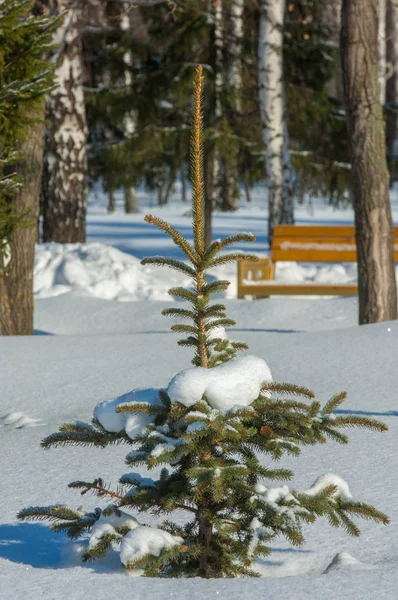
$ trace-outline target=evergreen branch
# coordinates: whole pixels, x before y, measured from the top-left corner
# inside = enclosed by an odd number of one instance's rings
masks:
[[[231,262],[238,261],[242,261],[244,260],[253,262],[259,260],[259,257],[255,255],[236,253],[230,254],[223,255],[217,258],[212,260],[207,264],[206,263],[206,268],[212,268],[219,265],[224,264]]]
[[[199,345],[199,343],[197,339],[190,336],[188,338],[184,339],[178,340],[177,344],[181,346],[188,347],[193,347],[197,348]]]
[[[387,526],[390,522],[390,518],[384,513],[378,510],[371,505],[361,502],[345,502],[341,504],[341,507],[344,512],[348,512],[362,517],[363,518],[377,522],[380,522]]]
[[[296,385],[295,384],[274,382],[265,382],[261,387],[261,391],[266,391],[275,392],[283,394],[288,394],[300,396],[304,396],[308,398],[314,398],[314,393],[305,387]]]
[[[205,327],[206,331],[210,331],[218,327],[231,327],[237,324],[234,320],[226,318],[219,318],[221,319],[217,319],[207,322]]]
[[[119,405],[115,408],[115,412],[118,413],[126,412],[141,413],[153,415],[163,415],[169,413],[165,406],[161,405],[153,405],[149,403],[143,402],[131,402],[129,403],[124,403]]]
[[[187,333],[191,333],[197,335],[199,332],[198,328],[190,325],[184,324],[176,324],[172,326],[171,325],[171,330],[176,332]]]
[[[197,263],[197,258],[194,250],[187,240],[182,236],[178,230],[168,223],[159,218],[152,215],[145,215],[144,220],[148,223],[153,224],[161,229],[170,235],[177,246],[181,248],[181,249],[191,261],[195,266]]]
[[[188,275],[191,277],[195,277],[196,273],[194,270],[183,262],[175,259],[164,257],[158,256],[141,259],[141,263],[142,265],[167,266],[173,269]]]
[[[119,500],[123,500],[125,495],[108,489],[103,485],[103,481],[100,477],[92,482],[77,481],[71,482],[68,486],[69,488],[78,489],[82,489],[81,495],[83,495],[90,491],[99,497],[107,497],[114,498]]]
[[[218,252],[222,249],[234,244],[242,241],[253,242],[257,239],[252,233],[248,233],[242,232],[243,233],[234,234],[227,237],[221,240],[216,240],[210,244],[205,253],[202,260],[206,261],[214,256]]]
[[[203,316],[206,318],[217,316],[224,312],[226,309],[225,305],[221,304],[215,304],[210,306],[203,312]],[[224,313],[223,316],[225,316]]]
[[[347,444],[349,440],[348,440],[347,436],[346,436],[340,432],[332,428],[333,427],[322,426],[321,428],[323,433],[327,435],[328,437],[337,442],[343,444]]]
[[[186,300],[190,301],[192,303],[196,303],[197,299],[196,293],[192,291],[183,287],[177,287],[173,288],[170,288],[168,291],[169,294],[173,296],[179,297]]]
[[[226,280],[215,280],[205,285],[202,289],[203,295],[206,296],[213,294],[213,293],[225,291],[229,286],[230,282]]]
[[[162,310],[161,314],[164,316],[178,317],[190,319],[195,319],[196,315],[194,312],[186,309],[176,308],[168,308],[163,310]]]
[[[86,446],[91,445],[100,447],[104,447],[110,444],[117,444],[129,441],[124,432],[114,433],[107,432],[103,433],[99,431],[77,431],[71,430],[65,431],[61,431],[51,434],[42,440],[41,445],[43,448],[47,448],[68,445],[75,445]]]
[[[116,531],[113,533],[107,533],[101,536],[93,547],[89,547],[87,551],[82,555],[82,562],[84,563],[103,557],[110,548],[113,541],[114,542],[120,542],[123,536]]]
[[[383,432],[388,430],[388,426],[381,422],[377,420],[367,417],[357,415],[337,416],[333,415],[334,419],[330,419],[330,426],[337,427],[360,427],[369,429],[373,429],[378,431]]]
[[[360,530],[356,524],[346,515],[343,509],[337,508],[335,510],[340,520],[340,523],[349,535],[351,535],[354,537],[359,537],[360,535]]]
[[[241,350],[248,350],[248,348],[249,348],[247,344],[242,342],[236,342],[235,341],[231,342],[231,344],[234,349],[238,351]]]
[[[82,517],[82,513],[63,505],[51,505],[49,506],[36,506],[23,509],[17,513],[17,517],[19,520],[42,521],[46,520],[50,521],[78,519]]]
[[[322,410],[321,413],[322,416],[327,415],[333,413],[335,409],[343,403],[346,398],[347,394],[346,392],[342,392],[338,394],[337,394],[330,399],[325,405]]]

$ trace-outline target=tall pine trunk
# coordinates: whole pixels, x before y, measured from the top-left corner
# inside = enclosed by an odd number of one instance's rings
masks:
[[[0,264],[0,335],[33,335],[33,267],[37,229],[36,225],[39,213],[39,207],[44,144],[44,124],[40,123],[31,128],[26,141],[22,144],[21,149],[23,160],[12,168],[23,181],[23,185],[13,198],[11,204],[12,210],[18,213],[26,212],[32,225],[14,232],[10,240],[7,260]],[[44,102],[40,117],[44,118]]]
[[[380,96],[380,101],[383,107],[386,100],[386,85],[387,67],[386,44],[386,10],[387,12],[386,0],[378,0],[378,11],[379,15],[378,28],[378,43],[379,65]]]
[[[386,101],[388,105],[396,110],[398,109],[398,4],[393,0],[387,0],[386,32],[387,44],[386,48],[387,58]],[[398,159],[398,116],[392,112],[388,112],[386,122],[386,138],[388,153],[390,159]]]
[[[48,125],[46,133],[46,145],[43,181],[43,241],[53,241],[62,243],[85,242],[87,196],[85,176],[87,163],[86,152],[87,129],[83,89],[83,74],[81,50],[81,9],[78,4],[67,2],[58,2],[59,10],[67,8],[66,14],[56,34],[56,43],[60,45],[56,55],[55,81],[58,86],[47,97],[47,115]]]
[[[213,0],[212,5],[213,34],[214,36],[214,66],[215,78],[214,87],[215,101],[214,105],[215,111],[215,127],[216,149],[213,162],[213,173],[212,177],[213,183],[213,207],[220,206],[223,210],[227,210],[225,203],[223,168],[223,158],[218,146],[218,139],[220,135],[220,129],[223,116],[223,107],[222,100],[224,84],[224,72],[223,58],[224,46],[223,23],[223,0]]]
[[[277,224],[294,222],[293,185],[288,142],[288,133],[284,98],[283,75],[283,29],[285,6],[285,0],[260,0],[260,22],[258,56],[259,88],[259,96],[268,187],[269,219],[268,225],[269,243],[272,243],[274,228]]]
[[[392,215],[389,199],[389,176],[386,160],[386,149],[383,116],[380,98],[378,50],[378,0],[343,0],[342,15],[341,49],[348,131],[352,166],[353,193],[358,261],[359,313],[359,323],[362,324],[397,319],[397,295],[394,258],[394,241]]]
[[[227,40],[227,54],[229,63],[226,73],[226,85],[228,93],[228,117],[229,127],[233,130],[239,117],[241,111],[242,99],[242,66],[243,24],[244,0],[232,0],[229,7],[229,17],[231,24],[231,30]],[[239,148],[232,143],[228,158],[223,161],[223,173],[222,206],[223,210],[236,210],[239,197],[239,181],[238,158]]]

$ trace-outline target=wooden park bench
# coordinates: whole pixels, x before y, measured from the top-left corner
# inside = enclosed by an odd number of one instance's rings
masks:
[[[243,298],[247,295],[263,298],[273,295],[330,295],[349,296],[356,295],[358,291],[357,284],[328,284],[313,282],[305,282],[289,284],[274,280],[276,261],[286,261],[324,263],[333,263],[356,262],[357,258],[354,226],[312,226],[280,225],[275,228],[270,257],[261,259],[255,262],[249,261],[238,262],[238,298]],[[394,227],[395,262],[398,262],[398,227]]]

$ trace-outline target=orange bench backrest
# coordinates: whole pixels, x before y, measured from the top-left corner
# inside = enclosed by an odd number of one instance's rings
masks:
[[[317,226],[281,225],[275,227],[274,236],[271,251],[271,261],[320,262],[356,262],[357,258],[354,226]],[[394,227],[395,251],[395,261],[398,262],[398,227]]]

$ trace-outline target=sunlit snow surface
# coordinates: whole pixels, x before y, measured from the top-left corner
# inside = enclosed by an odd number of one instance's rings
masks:
[[[376,417],[390,426],[386,434],[347,430],[351,442],[347,447],[332,443],[304,449],[300,457],[284,457],[277,466],[295,470],[295,478],[286,484],[292,489],[304,490],[323,473],[336,473],[346,482],[353,497],[374,504],[392,518],[389,527],[357,520],[362,532],[361,538],[349,538],[343,531],[331,529],[325,519],[305,528],[306,545],[294,549],[281,539],[273,545],[273,552],[257,565],[262,577],[257,580],[159,580],[129,577],[120,567],[119,554],[113,550],[105,561],[81,564],[81,555],[88,542],[72,541],[40,523],[19,524],[15,515],[22,507],[63,502],[88,510],[107,503],[67,488],[68,482],[99,477],[114,483],[126,470],[124,459],[129,447],[117,446],[103,450],[86,448],[40,449],[40,440],[65,422],[90,419],[95,406],[138,388],[166,387],[175,374],[191,367],[189,352],[175,344],[179,336],[169,331],[171,321],[159,315],[166,302],[149,302],[145,296],[134,302],[115,302],[90,295],[80,288],[64,294],[35,301],[37,337],[0,338],[0,471],[0,600],[72,600],[76,598],[127,597],[133,600],[195,599],[257,600],[261,598],[303,600],[316,598],[354,600],[395,599],[398,586],[398,457],[398,421],[397,388],[398,324],[394,322],[358,328],[356,298],[277,298],[254,302],[227,300],[227,314],[238,321],[235,329],[227,331],[230,338],[249,343],[250,353],[266,360],[274,379],[308,386],[323,403],[340,390],[348,391],[348,399],[340,411]],[[106,215],[102,206],[90,204],[88,241],[113,246],[134,257],[169,252],[167,239],[142,222],[142,216]],[[266,219],[258,197],[251,209],[246,208],[234,215],[216,216],[216,238],[243,229],[261,235],[253,250],[265,252]],[[313,217],[300,207],[297,221],[352,223],[352,214],[315,206]],[[158,213],[188,231],[189,223],[181,204]],[[135,517],[144,525],[159,526],[159,519],[143,514]],[[14,426],[23,417],[40,421],[42,427]],[[6,416],[21,414],[13,423],[5,424]],[[167,271],[163,271],[162,286],[167,287]],[[272,482],[271,486],[284,486],[286,482]],[[183,514],[174,515],[180,523]],[[144,469],[139,474],[149,477]]]

